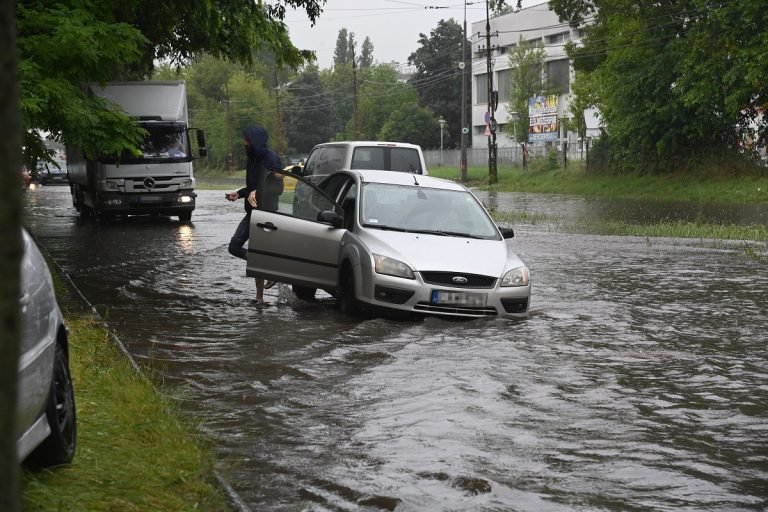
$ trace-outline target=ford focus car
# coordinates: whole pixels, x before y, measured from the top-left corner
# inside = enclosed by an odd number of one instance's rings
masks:
[[[316,186],[304,178],[292,176],[297,182],[294,190],[275,188],[277,196],[272,211],[254,210],[251,219],[247,267],[247,275],[291,284],[300,299],[311,299],[319,288],[338,297],[342,312],[349,314],[387,310],[410,314],[467,317],[509,316],[524,317],[528,314],[531,288],[528,268],[511,249],[512,229],[499,229],[477,198],[461,184],[423,175],[371,170],[348,170],[335,173]],[[271,173],[277,180],[281,173]]]

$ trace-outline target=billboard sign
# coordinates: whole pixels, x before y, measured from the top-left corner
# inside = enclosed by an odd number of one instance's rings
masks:
[[[556,141],[559,137],[559,130],[557,117],[558,95],[550,95],[548,96],[536,96],[529,98],[528,104],[529,122],[529,132],[528,141],[531,143],[545,141]]]

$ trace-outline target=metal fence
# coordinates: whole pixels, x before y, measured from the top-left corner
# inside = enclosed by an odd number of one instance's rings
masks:
[[[460,149],[438,150],[424,150],[423,152],[428,168],[441,166],[448,167],[460,167]],[[503,166],[522,165],[523,159],[523,150],[521,146],[515,147],[503,147],[497,148],[497,165]],[[467,148],[467,166],[486,166],[488,162],[488,147],[479,148]],[[578,161],[586,160],[586,149],[577,144],[568,144],[567,160]],[[533,144],[527,146],[529,160],[546,157],[551,148],[538,144]],[[558,161],[562,163],[563,153],[562,148],[557,148]]]

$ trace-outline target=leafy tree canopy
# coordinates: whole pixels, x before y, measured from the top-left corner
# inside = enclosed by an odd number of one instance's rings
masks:
[[[269,5],[249,0],[213,0],[205,2],[131,0],[127,2],[74,0],[49,3],[21,0],[16,3],[16,18],[22,112],[25,130],[25,159],[31,167],[45,152],[39,129],[66,143],[82,146],[88,155],[99,152],[118,153],[124,149],[134,149],[140,140],[142,131],[114,107],[99,99],[86,94],[82,84],[120,79],[142,79],[149,76],[156,59],[180,64],[204,52],[242,63],[251,62],[253,48],[273,49],[278,65],[295,67],[311,57],[313,52],[297,49],[291,42],[283,20],[286,6],[303,8],[314,23],[325,0],[286,0]]]
[[[461,138],[461,80],[462,74],[458,66],[462,59],[463,28],[453,19],[439,21],[437,27],[430,32],[429,36],[422,33],[418,42],[420,47],[409,56],[409,63],[416,67],[416,72],[409,82],[418,90],[421,98],[421,104],[427,107],[437,116],[441,116],[447,121],[446,128],[445,146],[449,147]],[[465,53],[465,62],[470,62],[471,44],[467,42],[463,46]],[[468,91],[466,105],[469,113],[470,103],[470,95]]]
[[[437,119],[430,110],[415,103],[402,106],[391,114],[379,133],[378,140],[413,143],[425,148],[439,148],[440,142],[440,125]]]
[[[758,141],[752,148],[768,140],[768,129],[761,119],[768,102],[768,82],[765,77],[768,61],[768,16],[764,0],[740,0],[714,3],[708,0],[681,0],[674,2],[638,2],[630,0],[552,0],[550,4],[560,17],[575,26],[592,15],[593,19],[581,47],[571,46],[569,50],[578,73],[576,88],[591,96],[587,102],[598,104],[610,141],[613,165],[622,169],[663,170],[695,165],[702,159],[745,150],[747,140]]]

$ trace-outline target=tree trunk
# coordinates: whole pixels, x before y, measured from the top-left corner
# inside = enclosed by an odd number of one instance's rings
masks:
[[[17,370],[20,342],[19,277],[22,252],[20,225],[21,221],[21,167],[22,129],[19,99],[14,0],[0,0],[0,121],[0,204],[0,511],[19,512],[19,466],[16,455],[15,414],[17,395]]]

